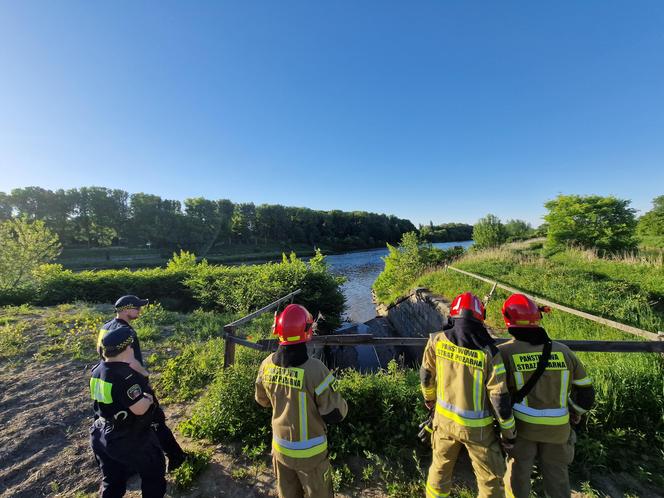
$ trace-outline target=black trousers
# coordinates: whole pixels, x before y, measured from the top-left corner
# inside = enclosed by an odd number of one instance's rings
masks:
[[[176,440],[172,432],[166,424],[165,415],[160,405],[157,405],[154,412],[152,426],[162,449],[164,453],[168,456],[169,460],[177,460],[183,458],[186,455]]]
[[[119,498],[125,495],[127,480],[132,474],[138,473],[141,479],[142,498],[163,498],[166,492],[165,467],[165,461],[163,453],[156,436],[152,430],[145,430],[139,437],[111,438],[104,425],[98,421],[91,427],[90,434],[91,446],[97,462],[102,473],[102,482],[99,495],[103,498]]]

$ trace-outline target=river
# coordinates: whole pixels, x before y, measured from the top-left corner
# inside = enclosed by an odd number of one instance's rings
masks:
[[[375,307],[371,299],[371,286],[384,267],[382,257],[387,256],[389,250],[385,248],[327,256],[326,260],[334,274],[345,276],[348,281],[341,287],[346,299],[347,307],[345,318],[352,322],[365,322],[375,317]],[[433,243],[434,247],[444,249],[456,246],[468,247],[473,244],[471,240],[461,242]]]

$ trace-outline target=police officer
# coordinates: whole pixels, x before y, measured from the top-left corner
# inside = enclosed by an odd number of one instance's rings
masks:
[[[471,293],[467,292],[456,297],[451,304],[450,315],[453,319],[442,331],[431,335],[426,346],[420,371],[421,386],[426,406],[431,409],[435,406],[432,440],[433,456],[426,483],[426,498],[442,498],[450,495],[454,466],[462,446],[466,447],[471,460],[477,481],[480,498],[504,496],[503,477],[506,469],[499,440],[494,431],[494,419],[498,421],[503,446],[509,447],[513,444],[515,436],[515,424],[505,377],[505,369],[501,355],[484,326],[485,310],[481,301]]]
[[[132,330],[128,327],[117,327],[103,336],[101,346],[105,359],[93,368],[90,383],[91,397],[94,401],[95,420],[90,430],[92,450],[102,473],[101,498],[113,498],[125,495],[127,478],[134,473],[140,474],[143,498],[162,498],[166,490],[164,457],[156,436],[151,427],[155,406],[146,377],[131,367],[131,361],[134,356]]]
[[[141,299],[134,295],[126,295],[119,298],[115,303],[116,317],[103,325],[99,332],[97,344],[100,356],[102,356],[101,344],[104,336],[110,331],[120,328],[128,328],[132,334],[134,358],[130,358],[130,364],[132,368],[147,378],[149,374],[145,368],[139,341],[136,331],[131,326],[131,322],[140,316],[141,308],[149,303],[149,299]],[[155,404],[153,426],[162,449],[168,457],[168,473],[180,466],[186,459],[186,454],[182,449],[166,424],[165,415],[157,400],[151,387],[147,385],[148,392],[153,396]]]
[[[346,416],[348,408],[346,402],[336,390],[335,377],[320,360],[308,356],[306,344],[313,336],[314,322],[310,313],[301,305],[289,304],[275,320],[274,332],[280,339],[278,350],[266,358],[261,364],[255,385],[255,399],[261,406],[272,407],[272,419],[273,439],[272,446],[273,464],[277,480],[279,498],[333,498],[330,461],[327,456],[327,424],[340,422]]]
[[[531,486],[531,471],[538,458],[546,495],[552,498],[570,498],[571,492],[567,467],[573,461],[575,436],[569,422],[578,423],[581,416],[591,408],[594,400],[594,391],[591,380],[580,361],[570,349],[563,344],[550,340],[545,330],[540,325],[542,314],[548,308],[540,308],[529,298],[522,294],[513,294],[503,304],[502,311],[505,322],[513,339],[498,346],[504,356],[509,389],[515,399],[513,408],[518,434],[515,446],[508,451],[507,474],[505,478],[507,497],[529,498]],[[549,358],[545,363],[543,358],[546,347]]]

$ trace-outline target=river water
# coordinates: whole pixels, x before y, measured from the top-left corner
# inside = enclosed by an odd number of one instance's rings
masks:
[[[384,267],[383,257],[387,256],[389,250],[385,248],[327,256],[326,260],[332,272],[337,275],[344,275],[348,281],[343,285],[342,290],[346,298],[347,309],[344,318],[352,322],[364,322],[376,317],[375,307],[371,299],[371,286]],[[464,241],[462,242],[434,243],[435,248],[445,249],[456,246],[469,247],[473,241]]]

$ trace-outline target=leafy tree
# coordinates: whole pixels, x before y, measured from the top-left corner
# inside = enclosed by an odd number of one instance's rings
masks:
[[[504,226],[501,222],[499,218],[492,214],[489,214],[478,221],[474,226],[472,236],[475,248],[480,249],[499,246],[505,242],[507,238],[507,232]]]
[[[3,192],[0,192],[0,221],[6,220],[10,218],[12,214],[12,209],[11,196]]]
[[[638,234],[642,236],[664,236],[664,195],[653,198],[653,209],[639,218],[637,228]]]
[[[231,223],[232,234],[238,242],[245,243],[250,242],[252,236],[255,235],[256,223],[256,211],[254,203],[242,203],[235,205]]]
[[[532,236],[534,232],[532,226],[528,223],[522,220],[516,219],[508,220],[505,225],[505,230],[507,234],[508,238],[513,240],[526,238]]]
[[[630,201],[613,197],[568,195],[559,195],[556,199],[546,202],[545,207],[550,211],[544,218],[548,224],[548,230],[546,246],[547,250],[554,250],[569,245],[578,245],[585,248],[596,248],[602,251],[612,252],[632,249],[636,247],[635,232],[636,222],[634,214],[635,210],[629,207]]]
[[[16,218],[0,223],[0,290],[8,290],[23,286],[30,281],[32,274],[40,265],[56,258],[61,253],[61,247],[57,235],[47,228],[42,220],[31,221],[26,218]]]

